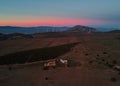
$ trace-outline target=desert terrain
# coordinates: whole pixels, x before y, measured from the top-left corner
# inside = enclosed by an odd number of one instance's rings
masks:
[[[10,55],[12,52],[13,54],[17,52],[26,51],[37,49],[46,48],[64,45],[73,43],[77,43],[77,44],[69,48],[68,51],[62,54],[58,55],[53,59],[56,59],[62,57],[69,58],[74,60],[81,64],[80,65],[74,66],[69,66],[65,67],[57,66],[54,68],[50,68],[46,70],[42,69],[43,65],[41,65],[43,61],[38,61],[37,63],[25,64],[18,64],[0,65],[0,86],[119,86],[120,84],[120,38],[120,33],[98,33],[89,33],[69,32],[52,32],[54,33],[49,33],[33,34],[33,38],[29,39],[25,39],[7,40],[0,41],[0,58],[5,55]],[[50,52],[57,54],[56,53],[61,51],[54,50]],[[46,61],[45,59],[44,62]]]

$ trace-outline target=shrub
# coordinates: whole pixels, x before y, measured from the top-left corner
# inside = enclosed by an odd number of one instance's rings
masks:
[[[107,54],[107,52],[103,52],[103,54]]]
[[[103,63],[105,60],[106,59],[102,59]]]
[[[93,62],[94,61],[89,61],[89,64],[92,64]]]
[[[9,65],[8,70],[10,70],[11,72],[12,68],[11,65],[10,67]]]
[[[117,61],[115,60],[112,61],[113,64],[117,64]]]
[[[43,70],[49,70],[49,67],[43,67]]]
[[[88,56],[90,54],[86,53],[85,56]]]
[[[118,80],[114,77],[113,76],[110,80],[113,82],[116,82]]]
[[[98,57],[101,55],[97,54]]]
[[[48,77],[45,77],[45,80],[48,80]]]

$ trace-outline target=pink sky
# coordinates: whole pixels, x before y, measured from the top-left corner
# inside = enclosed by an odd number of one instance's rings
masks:
[[[34,19],[30,18],[28,19],[22,19],[7,21],[8,20],[1,22],[0,21],[0,25],[3,26],[9,25],[10,26],[68,26],[79,25],[77,24],[82,25],[93,25],[100,24],[98,25],[102,24],[100,25],[107,23],[105,21],[95,20],[83,19],[79,19],[65,18],[32,18]]]

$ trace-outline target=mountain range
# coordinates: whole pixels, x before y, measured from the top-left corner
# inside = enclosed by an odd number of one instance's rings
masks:
[[[73,27],[72,27],[68,30],[66,31],[69,32],[74,32],[87,33],[98,32],[97,29],[91,27],[85,26],[77,25]]]
[[[0,26],[0,33],[8,34],[17,33],[30,34],[36,33],[49,32],[60,32],[68,29],[70,27],[57,27],[45,26],[31,27],[23,27],[9,26]]]
[[[36,35],[38,35],[42,33],[45,35],[43,36],[50,37],[57,37],[66,36],[70,33],[67,32],[73,33],[77,32],[78,33],[84,33],[82,34],[87,33],[87,34],[90,33],[102,32],[98,30],[95,28],[89,27],[87,26],[77,25],[73,27],[51,27],[47,26],[33,27],[21,27],[5,26],[0,26],[0,40],[6,40],[10,39],[8,40],[24,39],[30,39],[34,37]],[[112,30],[110,31],[106,31],[109,33],[120,33],[120,30]],[[50,32],[54,32],[54,33],[52,33]],[[55,33],[55,32],[59,32],[57,33]]]
[[[97,27],[92,27],[79,25],[75,25],[77,26],[69,27],[65,26],[67,27],[63,26],[65,27],[59,27],[45,26],[30,27],[25,27],[11,26],[0,26],[0,33],[7,34],[17,33],[28,34],[40,33],[47,32],[60,32],[65,31],[72,32],[70,31],[75,32],[88,32],[86,33],[94,32],[98,32],[98,31],[102,32],[106,32],[114,30],[120,30],[119,28],[111,28]]]

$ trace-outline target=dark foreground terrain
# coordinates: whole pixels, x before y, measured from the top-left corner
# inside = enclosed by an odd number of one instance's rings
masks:
[[[116,33],[112,32],[108,33],[90,33],[84,34],[76,32],[64,32],[62,33],[45,33],[37,34],[33,35],[33,38],[29,39],[22,39],[8,40],[0,41],[0,60],[1,64],[0,69],[0,86],[120,86],[120,33]],[[70,58],[75,60],[79,62],[81,65],[72,67],[68,66],[63,67],[59,66],[45,70],[43,69],[43,65],[41,65],[41,58],[42,56],[49,57],[48,59],[44,59],[44,61],[46,60],[53,59],[61,57]],[[5,63],[4,61],[8,58],[9,59],[15,57],[18,61],[18,57],[21,61],[23,59],[33,55],[33,57],[37,58],[37,63],[29,63],[33,61],[29,61],[28,63],[23,64],[19,64],[19,62],[10,62]],[[47,51],[47,50],[52,53],[46,53],[42,51]],[[15,60],[11,60],[9,61],[13,61]],[[3,65],[2,62],[4,62],[4,63]],[[36,54],[37,51],[37,56]],[[10,65],[5,65],[8,64]]]

